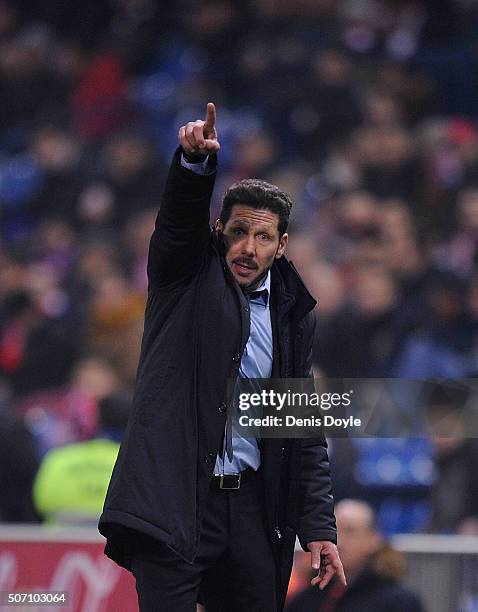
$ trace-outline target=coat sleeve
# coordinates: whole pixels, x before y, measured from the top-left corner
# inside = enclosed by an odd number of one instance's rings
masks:
[[[336,543],[337,539],[331,477],[325,435],[318,438],[308,438],[301,441],[300,499],[299,509],[298,536],[302,548],[307,551],[307,544],[312,541],[331,541]],[[315,320],[311,317],[307,332],[303,335],[306,340],[306,352],[305,371],[312,379],[312,350],[315,325]]]
[[[215,155],[210,155],[208,169],[210,173],[203,176],[181,166],[181,148],[177,148],[171,165],[152,237],[150,242],[147,269],[149,283],[157,287],[163,287],[194,276],[199,269],[205,256],[210,237],[209,216],[209,209],[216,173],[217,159]]]

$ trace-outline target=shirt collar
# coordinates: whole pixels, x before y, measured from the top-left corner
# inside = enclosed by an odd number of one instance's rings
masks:
[[[270,294],[271,276],[270,269],[266,276],[261,285],[249,294],[249,299],[259,300],[263,301],[265,307],[269,306],[268,305],[269,298]]]

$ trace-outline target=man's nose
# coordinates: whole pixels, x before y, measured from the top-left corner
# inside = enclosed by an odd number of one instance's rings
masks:
[[[255,253],[254,236],[251,235],[246,237],[242,244],[242,251],[243,255],[250,257],[254,257]]]

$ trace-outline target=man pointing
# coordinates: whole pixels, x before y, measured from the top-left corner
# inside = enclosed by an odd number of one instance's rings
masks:
[[[215,180],[219,143],[215,126],[215,105],[208,103],[206,119],[188,123],[179,130],[179,147],[174,156],[150,245],[148,264],[148,299],[133,411],[111,480],[99,529],[107,537],[106,554],[134,573],[141,611],[194,612],[197,600],[205,602],[208,612],[270,612],[282,610],[291,570],[296,534],[318,572],[312,582],[323,588],[335,574],[346,583],[337,550],[335,520],[325,439],[252,439],[232,436],[231,414],[235,407],[228,404],[227,379],[310,376],[314,301],[296,272],[283,255],[288,242],[287,227],[292,203],[282,190],[261,180],[247,179],[233,185],[225,193],[221,214],[213,229],[209,224],[209,206]]]

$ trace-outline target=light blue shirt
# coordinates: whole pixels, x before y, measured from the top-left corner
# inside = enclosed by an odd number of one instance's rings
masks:
[[[239,378],[270,378],[272,372],[273,348],[272,331],[270,313],[270,270],[262,284],[248,297],[250,305],[250,335],[242,356],[239,372]],[[240,472],[249,467],[257,471],[260,465],[260,450],[256,439],[243,437],[233,430],[233,458],[231,463],[226,454],[226,431],[224,432],[223,451],[222,455],[218,454],[214,470],[214,474],[227,474]],[[198,163],[189,163],[181,155],[181,162],[182,166],[198,174],[208,174],[207,168],[208,158]],[[233,410],[237,410],[237,406],[233,406]]]
[[[242,356],[239,372],[239,378],[270,378],[272,371],[273,349],[272,332],[269,303],[270,295],[270,270],[262,285],[249,295],[250,313],[250,335]],[[225,450],[225,437],[223,445],[223,454],[217,456],[214,473],[219,474],[238,473],[250,467],[256,471],[260,465],[260,452],[256,438],[245,438],[233,431],[233,459],[230,463]],[[237,406],[233,406],[233,410],[237,410]]]

